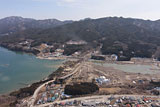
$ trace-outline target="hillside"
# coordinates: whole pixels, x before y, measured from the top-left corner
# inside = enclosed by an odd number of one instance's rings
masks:
[[[65,24],[70,23],[72,23],[72,21],[60,21],[56,19],[51,19],[41,20],[37,20],[29,18],[24,18],[16,16],[10,16],[12,17],[8,17],[1,19],[0,20],[0,34],[1,36],[6,35],[7,35],[17,32],[24,31],[28,29],[38,28],[39,29],[44,29],[51,28]]]
[[[0,43],[2,44],[17,43],[21,41],[23,39],[31,39],[35,42],[31,45],[34,46],[39,45],[42,43],[52,44],[55,43],[60,43],[62,44],[70,40],[83,40],[87,42],[88,42],[88,44],[94,48],[102,44],[102,46],[101,50],[103,54],[117,54],[120,58],[120,60],[128,60],[132,57],[148,57],[146,58],[155,57],[159,57],[160,35],[160,21],[152,21],[139,19],[111,17],[106,17],[108,18],[93,19],[89,19],[75,22],[52,28],[42,30],[38,29],[30,29],[25,31],[12,34],[12,36],[6,36],[1,38]]]

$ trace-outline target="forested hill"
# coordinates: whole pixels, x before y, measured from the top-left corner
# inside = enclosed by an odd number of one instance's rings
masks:
[[[101,50],[103,54],[117,54],[120,56],[129,58],[134,56],[139,57],[151,57],[156,54],[156,57],[160,56],[159,55],[160,37],[160,22],[159,20],[155,21],[143,20],[139,19],[111,17],[106,17],[108,18],[92,19],[88,19],[75,22],[52,28],[42,30],[36,29],[32,29],[21,32],[16,33],[11,36],[4,36],[0,41],[2,43],[12,43],[19,42],[22,38],[25,39],[31,39],[35,40],[34,44],[38,45],[45,42],[46,43],[51,44],[56,42],[63,43],[64,43],[70,40],[84,40],[90,44],[94,46],[96,45],[103,44],[103,46]]]
[[[62,25],[69,23],[72,23],[72,21],[62,21],[55,19],[38,20],[37,20],[29,18],[25,18],[16,16],[10,16],[12,17],[8,17],[1,19],[0,20],[0,36],[8,35],[16,32],[24,31],[30,29],[38,28],[39,29],[44,29],[51,28]]]

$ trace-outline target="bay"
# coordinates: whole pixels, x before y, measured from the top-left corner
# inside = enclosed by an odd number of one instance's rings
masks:
[[[4,94],[18,89],[26,86],[27,85],[45,78],[46,77],[58,68],[64,61],[62,60],[54,60],[38,59],[33,55],[23,53],[19,52],[14,52],[1,47],[0,48],[0,94]]]

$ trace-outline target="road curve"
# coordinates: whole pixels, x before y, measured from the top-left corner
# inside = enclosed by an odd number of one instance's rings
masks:
[[[50,81],[49,81],[39,86],[35,91],[32,97],[29,99],[28,104],[27,106],[30,107],[34,107],[35,102],[38,94],[42,87],[43,87],[47,84],[52,82],[56,80],[52,80]],[[82,65],[82,63],[80,63],[76,65],[75,68],[72,73],[69,74],[62,77],[60,78],[65,79],[71,76],[77,72]]]
[[[33,107],[36,100],[38,94],[42,87],[43,87],[47,84],[56,80],[52,80],[50,81],[49,81],[39,86],[35,91],[33,95],[29,100],[28,103],[28,107]]]

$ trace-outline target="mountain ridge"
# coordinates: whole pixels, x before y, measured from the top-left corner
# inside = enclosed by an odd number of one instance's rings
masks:
[[[16,32],[23,31],[27,29],[37,28],[42,29],[52,28],[58,26],[69,23],[70,23],[74,22],[70,20],[62,21],[56,19],[52,19],[38,20],[30,18],[25,18],[18,16],[11,16],[9,17],[8,17],[0,19],[0,35],[8,35]]]
[[[132,57],[148,57],[146,58],[156,57],[154,58],[160,57],[160,51],[158,47],[160,47],[160,22],[158,21],[154,21],[138,19],[129,18],[115,17],[107,17],[103,18],[95,19],[90,19],[77,21],[59,26],[54,27],[46,29],[31,29],[24,31],[15,33],[10,36],[4,36],[0,41],[1,44],[17,44],[23,40],[27,39],[31,39],[35,41],[31,44],[32,47],[42,44],[40,43],[44,43],[51,44],[52,45],[56,43],[63,44],[70,40],[83,40],[87,42],[92,48],[95,48],[101,44],[102,44],[102,49],[101,47],[102,54],[117,54],[118,56],[127,57],[127,60],[131,58]]]

